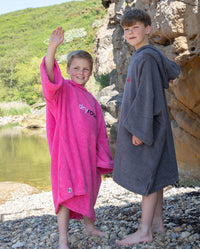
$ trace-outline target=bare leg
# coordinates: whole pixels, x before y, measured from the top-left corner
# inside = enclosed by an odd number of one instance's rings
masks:
[[[67,232],[69,223],[69,214],[70,210],[63,206],[60,206],[57,215],[58,226],[59,234],[59,249],[69,249],[68,244]]]
[[[83,216],[84,224],[85,224],[86,234],[88,236],[92,235],[96,235],[100,236],[100,237],[105,235],[104,233],[99,230],[95,228],[94,222],[92,221],[93,220],[85,216]]]
[[[135,244],[141,242],[151,242],[153,239],[151,228],[155,210],[157,202],[158,192],[156,192],[144,197],[143,195],[142,200],[142,214],[141,221],[140,225],[138,229],[135,233],[131,234],[125,239],[121,241],[118,242],[119,245],[130,245]]]
[[[158,195],[157,202],[154,214],[152,225],[152,233],[165,233],[165,230],[163,222],[163,189],[162,189],[158,191]]]

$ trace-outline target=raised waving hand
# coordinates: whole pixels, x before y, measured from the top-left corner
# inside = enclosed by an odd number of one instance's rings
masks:
[[[50,37],[49,42],[49,46],[53,46],[57,48],[63,41],[64,39],[64,29],[63,31],[62,27],[58,27],[57,29],[53,31]]]
[[[46,57],[45,60],[45,66],[46,72],[50,81],[53,83],[54,83],[54,72],[53,72],[55,56],[56,50],[59,45],[62,44],[62,43],[64,39],[64,29],[63,31],[62,27],[58,27],[55,31],[54,29],[51,35],[49,40],[49,44]]]

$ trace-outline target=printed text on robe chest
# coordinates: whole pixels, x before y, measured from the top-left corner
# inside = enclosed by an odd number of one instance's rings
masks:
[[[96,116],[95,112],[94,112],[85,106],[83,105],[85,104],[79,104],[79,108],[85,115],[89,115],[95,118],[96,118]]]

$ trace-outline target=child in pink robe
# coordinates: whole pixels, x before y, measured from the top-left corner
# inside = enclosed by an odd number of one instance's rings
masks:
[[[65,80],[62,76],[58,65],[55,59],[56,48],[61,44],[64,38],[64,32],[62,28],[58,28],[51,33],[47,55],[43,60],[41,66],[41,75],[43,92],[47,105],[47,136],[51,158],[51,176],[52,188],[55,210],[58,219],[59,237],[59,248],[68,248],[67,229],[69,222],[69,218],[76,219],[84,219],[87,235],[96,234],[100,236],[104,234],[94,227],[94,222],[96,218],[94,207],[100,186],[101,182],[101,174],[106,174],[112,172],[113,168],[113,162],[109,147],[109,142],[106,130],[104,118],[102,112],[101,107],[94,97],[84,88],[85,83],[87,82],[92,72],[93,61],[91,55],[84,51],[74,51],[68,57],[67,71],[70,75],[71,80]]]

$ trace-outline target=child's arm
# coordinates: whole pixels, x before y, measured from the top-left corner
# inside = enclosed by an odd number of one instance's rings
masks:
[[[49,40],[49,44],[46,57],[45,60],[45,67],[47,75],[49,79],[53,84],[54,82],[54,71],[53,73],[54,65],[55,55],[57,47],[63,42],[64,38],[64,29],[63,31],[62,27],[58,27],[57,29],[53,31],[51,35]]]

